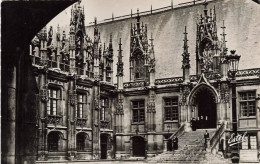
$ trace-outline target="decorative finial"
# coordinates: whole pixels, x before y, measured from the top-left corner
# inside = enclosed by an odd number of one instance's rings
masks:
[[[153,37],[153,33],[151,33],[151,37],[150,42],[151,40],[151,44],[152,48],[154,46],[153,43],[153,39],[154,41]]]
[[[236,50],[231,50],[230,53],[231,51],[231,55],[235,55]]]
[[[121,46],[122,46],[121,42],[121,38],[120,37],[119,44],[118,56],[117,71],[117,76],[121,76],[122,78],[123,74],[123,64],[122,59],[123,55],[122,57],[122,51]]]
[[[96,27],[97,24],[97,17],[94,17],[94,23]]]
[[[188,43],[187,34],[188,34],[186,29],[186,25],[185,27],[184,34],[184,41],[183,39],[184,43],[184,47],[183,45],[184,50],[182,55],[183,57],[182,66],[183,70],[185,68],[190,68],[190,63],[188,62],[190,62],[189,58],[188,47]]]
[[[223,26],[221,27],[223,31],[222,30],[222,34],[220,34],[222,37],[222,46],[223,50],[221,51],[223,51],[223,55],[226,55],[227,51],[226,44],[227,41],[225,39],[226,34],[225,33],[225,28],[226,28],[224,23],[224,19],[223,21]]]

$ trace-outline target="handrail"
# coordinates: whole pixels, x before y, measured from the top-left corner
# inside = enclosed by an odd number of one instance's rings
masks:
[[[210,140],[210,146],[211,150],[213,150],[219,141],[220,137],[224,134],[226,127],[226,122],[223,122],[221,125],[216,131],[213,135]]]
[[[168,140],[172,139],[174,136],[178,136],[177,137],[181,135],[184,131],[185,124],[181,125],[179,129],[168,138]]]

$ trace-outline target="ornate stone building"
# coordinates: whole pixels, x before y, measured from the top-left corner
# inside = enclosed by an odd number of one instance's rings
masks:
[[[41,30],[33,40],[30,46],[30,53],[34,68],[35,75],[40,93],[36,96],[38,100],[37,111],[38,115],[38,160],[67,159],[71,160],[92,159],[122,159],[134,156],[151,157],[163,153],[173,136],[180,136],[184,133],[189,133],[191,117],[202,119],[200,129],[212,129],[214,133],[210,139],[209,148],[212,152],[222,150],[226,156],[230,157],[231,150],[227,142],[231,135],[234,128],[232,125],[231,80],[228,56],[237,54],[236,50],[228,52],[224,20],[217,21],[217,13],[215,6],[211,4],[212,8],[207,7],[208,3],[196,4],[200,15],[194,25],[195,37],[195,43],[191,45],[188,40],[190,36],[184,23],[182,29],[172,29],[183,33],[182,37],[175,40],[183,40],[180,44],[182,48],[182,53],[171,52],[176,56],[182,56],[182,61],[167,61],[174,63],[181,62],[182,76],[167,78],[155,78],[162,73],[157,70],[159,61],[164,59],[156,54],[164,51],[162,47],[155,49],[156,38],[159,34],[152,34],[149,25],[143,23],[141,13],[131,14],[130,30],[126,32],[129,36],[125,39],[118,36],[119,31],[114,29],[114,33],[107,33],[106,26],[113,30],[112,26],[118,22],[110,22],[104,25],[100,24],[95,20],[94,25],[85,28],[84,19],[84,8],[78,3],[71,8],[69,36],[58,26],[55,34],[53,28]],[[237,127],[239,133],[247,132],[247,142],[240,144],[240,148],[254,151],[260,151],[260,113],[259,109],[260,103],[260,82],[259,78],[260,68],[239,70],[236,74],[236,80],[237,92],[232,97],[236,97]],[[123,54],[129,54],[129,77],[126,83],[126,61]],[[128,42],[124,40],[128,40],[129,51],[124,51],[121,45]],[[172,6],[169,10],[149,15],[151,17],[172,11]],[[195,74],[191,75],[191,67],[196,68]],[[195,52],[188,51],[190,46],[195,47]],[[114,48],[118,49],[118,53],[114,53]],[[168,31],[158,30],[162,33]],[[112,62],[117,58],[117,63]],[[165,44],[165,48],[170,45]],[[116,80],[112,80],[115,75]],[[222,30],[217,29],[221,26]],[[186,10],[182,8],[178,10]]]

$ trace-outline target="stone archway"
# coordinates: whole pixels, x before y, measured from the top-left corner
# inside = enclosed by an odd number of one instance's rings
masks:
[[[107,159],[107,147],[108,143],[107,145],[108,141],[108,134],[104,133],[100,134],[100,143],[101,155],[101,159]]]
[[[145,156],[146,142],[145,138],[144,138],[140,136],[134,136],[133,135],[132,140],[133,156],[139,156],[143,157]]]
[[[191,93],[189,98],[189,102],[190,106],[193,106],[192,114],[191,117],[195,117],[198,122],[198,128],[203,129],[212,128],[216,128],[217,126],[217,119],[218,121],[217,114],[217,109],[218,95],[215,89],[211,86],[207,84],[203,83],[194,88]]]

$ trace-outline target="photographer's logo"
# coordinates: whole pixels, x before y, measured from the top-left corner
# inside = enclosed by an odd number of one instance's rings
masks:
[[[244,142],[248,141],[247,140],[245,137],[247,133],[246,131],[243,135],[237,134],[237,135],[236,137],[234,133],[233,132],[229,140],[228,141],[228,145],[231,146]]]

